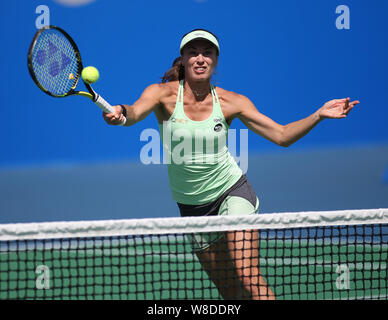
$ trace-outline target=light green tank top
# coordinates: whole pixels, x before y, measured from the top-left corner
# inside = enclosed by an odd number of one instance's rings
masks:
[[[164,151],[164,163],[167,163],[169,182],[173,198],[177,203],[195,205],[208,203],[215,200],[238,181],[242,174],[241,170],[227,148],[227,140],[229,127],[223,115],[216,91],[211,84],[211,90],[213,101],[213,111],[210,117],[202,121],[193,121],[185,115],[183,99],[184,93],[184,83],[182,79],[179,86],[177,100],[174,111],[169,120],[159,125]]]

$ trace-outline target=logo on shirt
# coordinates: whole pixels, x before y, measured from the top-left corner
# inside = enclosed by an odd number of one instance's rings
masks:
[[[218,123],[222,121],[222,119],[220,118],[215,118],[213,119],[215,123]]]
[[[214,131],[216,132],[220,132],[221,131],[223,127],[222,124],[218,123],[220,124],[216,124],[214,127]]]
[[[172,119],[171,117],[171,122],[176,123],[187,124],[188,122],[188,120],[186,119],[181,119],[173,117]]]

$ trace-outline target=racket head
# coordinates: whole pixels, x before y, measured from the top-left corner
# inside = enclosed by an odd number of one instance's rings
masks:
[[[79,50],[73,39],[63,30],[56,26],[45,26],[37,31],[33,39],[28,52],[28,67],[31,77],[39,88],[47,94],[54,97],[64,97],[72,94],[76,94],[75,89],[78,83],[83,67]]]

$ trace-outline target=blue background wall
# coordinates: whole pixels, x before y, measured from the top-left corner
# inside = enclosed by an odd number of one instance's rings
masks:
[[[35,31],[36,7],[43,4],[50,8],[50,23],[64,28],[77,42],[85,64],[99,67],[101,78],[93,87],[111,102],[133,104],[148,84],[157,83],[177,55],[181,35],[199,26],[213,31],[220,38],[221,52],[218,69],[213,81],[219,86],[248,96],[262,113],[283,124],[308,116],[330,99],[348,97],[360,100],[361,104],[344,120],[325,120],[304,138],[288,149],[282,149],[253,134],[249,135],[249,168],[247,174],[260,198],[262,212],[384,207],[388,205],[388,187],[383,175],[388,166],[387,56],[388,2],[383,0],[360,0],[234,1],[222,0],[118,1],[97,0],[82,6],[69,6],[53,1],[20,1],[2,0],[0,4],[0,30],[3,43],[0,58],[2,72],[0,94],[2,116],[0,124],[0,222],[123,218],[179,215],[170,195],[165,167],[160,165],[144,166],[139,159],[140,150],[145,143],[140,141],[140,133],[146,128],[158,128],[154,115],[130,128],[109,127],[103,122],[100,111],[86,99],[79,97],[55,99],[43,94],[30,79],[26,64],[27,51]],[[350,9],[350,30],[338,30],[335,25],[337,5],[346,4]],[[232,128],[244,128],[237,120]]]

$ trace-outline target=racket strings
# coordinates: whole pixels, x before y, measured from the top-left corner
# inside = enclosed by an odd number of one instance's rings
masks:
[[[43,31],[38,38],[34,47],[33,50],[31,62],[33,71],[36,79],[43,88],[52,94],[58,96],[62,96],[69,92],[76,84],[79,77],[78,62],[74,48],[68,39],[61,33],[54,29],[49,29]]]

